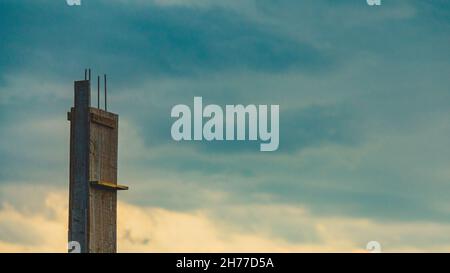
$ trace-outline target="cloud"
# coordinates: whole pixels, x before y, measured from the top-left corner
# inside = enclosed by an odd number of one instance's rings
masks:
[[[90,65],[102,71],[106,70],[114,78],[138,79],[144,77],[165,76],[188,76],[230,71],[251,70],[276,73],[291,69],[310,70],[320,70],[326,68],[331,61],[324,53],[308,43],[295,40],[254,23],[230,10],[220,9],[163,8],[157,5],[149,5],[142,9],[140,5],[127,4],[108,1],[89,2],[77,9],[65,7],[64,3],[36,1],[32,3],[21,4],[16,1],[6,1],[3,5],[0,15],[6,23],[1,32],[4,42],[1,50],[7,57],[0,59],[0,67],[3,71],[2,75],[25,70],[36,73],[44,72],[37,69],[41,63],[46,63],[46,74],[58,74],[62,70],[76,74],[81,70],[80,64]],[[85,31],[91,27],[95,25],[95,31]],[[96,10],[104,10],[100,15]]]
[[[63,251],[66,246],[66,223],[67,219],[66,214],[66,196],[59,193],[51,193],[46,196],[44,206],[44,210],[37,212],[32,212],[20,211],[15,207],[7,203],[2,204],[0,212],[0,252],[58,252]]]
[[[383,250],[388,252],[405,251],[443,251],[450,246],[450,241],[444,237],[450,230],[450,225],[427,222],[417,222],[406,224],[399,222],[380,223],[363,218],[319,217],[300,206],[275,206],[271,205],[253,206],[230,206],[217,210],[204,209],[185,212],[180,212],[153,207],[141,207],[119,201],[118,208],[118,252],[305,252],[344,252],[365,251],[366,242],[377,240],[382,244]],[[67,192],[54,191],[46,194],[42,205],[44,209],[32,212],[4,203],[0,210],[0,252],[65,252],[67,228]]]

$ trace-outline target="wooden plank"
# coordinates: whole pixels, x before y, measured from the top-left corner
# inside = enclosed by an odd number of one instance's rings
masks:
[[[114,184],[109,182],[103,181],[90,181],[90,183],[92,186],[96,186],[104,189],[115,190],[128,190],[128,187],[123,185]]]
[[[112,118],[94,113],[91,112],[91,121],[100,125],[101,125],[114,129],[116,125],[116,121]]]

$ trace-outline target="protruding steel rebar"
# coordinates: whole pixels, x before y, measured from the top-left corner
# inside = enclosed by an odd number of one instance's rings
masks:
[[[105,111],[107,111],[107,78],[105,73],[104,76],[104,93],[105,107]]]
[[[97,81],[98,85],[97,88],[98,86],[97,91],[97,97],[98,105],[98,109],[100,109],[100,76],[98,75]]]

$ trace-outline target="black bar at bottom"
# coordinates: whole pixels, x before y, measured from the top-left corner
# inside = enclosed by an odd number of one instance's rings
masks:
[[[211,253],[135,254],[72,254],[0,254],[4,266],[9,263],[16,270],[26,266],[34,270],[39,269],[51,269],[60,270],[60,265],[69,268],[83,268],[83,265],[89,265],[89,271],[109,272],[109,270],[116,272],[239,272],[343,272],[349,271],[362,272],[368,271],[373,272],[389,272],[394,270],[397,266],[403,270],[399,272],[403,272],[410,268],[416,268],[420,266],[447,266],[448,254],[390,254],[380,253],[324,254],[304,254],[290,253],[286,254],[274,253]]]

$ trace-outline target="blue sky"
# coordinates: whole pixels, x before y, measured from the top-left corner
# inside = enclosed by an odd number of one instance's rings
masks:
[[[20,215],[42,215],[45,208],[39,205],[53,192],[64,196],[68,186],[68,124],[65,114],[73,103],[73,80],[82,78],[84,67],[92,67],[94,75],[108,73],[110,96],[108,109],[120,115],[119,181],[130,186],[130,191],[120,195],[125,207],[148,212],[148,208],[163,210],[171,215],[195,217],[199,211],[208,223],[220,223],[228,229],[215,229],[215,238],[225,234],[259,234],[271,244],[255,243],[254,249],[348,251],[365,247],[365,243],[377,238],[393,250],[450,250],[450,239],[444,233],[450,230],[450,203],[447,196],[450,189],[450,149],[448,143],[450,128],[450,3],[444,0],[426,1],[384,1],[381,7],[370,7],[362,0],[336,1],[258,1],[156,0],[152,1],[84,0],[81,7],[68,7],[64,1],[17,1],[3,0],[0,4],[0,199],[4,215],[0,213],[0,243],[0,248],[34,250],[21,232],[12,228],[14,221],[7,212],[11,210]],[[280,150],[272,153],[262,153],[251,143],[174,142],[170,136],[170,108],[177,104],[192,104],[193,96],[202,96],[205,103],[226,104],[280,104]],[[131,225],[121,238],[125,250],[159,250],[152,240],[146,240],[146,231],[137,231]],[[236,244],[215,248],[221,241],[205,243],[205,249],[236,250],[244,239],[235,239]],[[139,246],[133,244],[129,234],[134,232],[143,238]],[[333,237],[324,236],[323,226],[327,227]],[[430,238],[430,226],[439,231]],[[402,236],[405,226],[412,232]],[[293,219],[292,210],[300,219]]]

